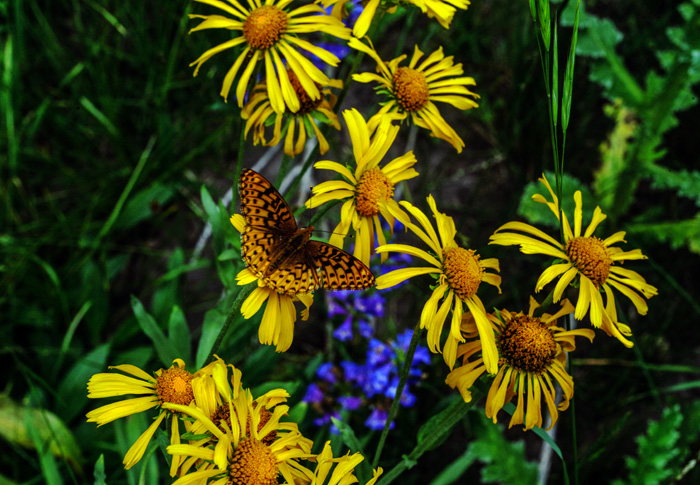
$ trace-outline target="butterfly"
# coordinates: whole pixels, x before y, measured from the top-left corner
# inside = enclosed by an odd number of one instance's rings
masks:
[[[374,276],[366,265],[349,253],[330,244],[310,239],[314,227],[298,228],[294,215],[281,194],[261,175],[250,169],[243,169],[239,181],[241,212],[245,219],[245,228],[241,235],[242,256],[249,270],[264,282],[267,287],[288,295],[309,293],[320,288],[335,290],[359,290],[371,287],[375,282]]]

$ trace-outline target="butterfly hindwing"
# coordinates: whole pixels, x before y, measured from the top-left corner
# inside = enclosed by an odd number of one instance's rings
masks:
[[[309,253],[320,273],[323,287],[330,290],[357,290],[366,289],[374,285],[375,281],[374,276],[366,265],[349,253],[341,249],[327,243],[311,240],[309,244]]]

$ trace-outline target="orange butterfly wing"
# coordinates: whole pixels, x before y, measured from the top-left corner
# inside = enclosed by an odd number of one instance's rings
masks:
[[[247,224],[241,236],[241,246],[243,258],[249,269],[269,287],[280,293],[291,295],[298,293],[308,293],[322,287],[334,290],[348,289],[355,290],[368,288],[374,284],[374,277],[369,269],[359,260],[350,254],[327,243],[309,240],[313,228],[298,229],[293,213],[282,196],[264,177],[250,169],[244,169],[239,180],[239,190],[241,201],[241,212]]]

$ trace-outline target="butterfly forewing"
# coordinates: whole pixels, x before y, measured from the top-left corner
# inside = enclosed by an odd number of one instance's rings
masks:
[[[262,228],[267,228],[277,233],[290,236],[298,229],[293,213],[282,196],[264,177],[250,169],[243,169],[239,181],[239,192],[241,200],[241,212],[246,221],[246,225]]]
[[[348,289],[357,290],[371,287],[374,283],[374,276],[362,262],[350,254],[327,243],[310,240],[311,228],[298,229],[292,212],[283,197],[264,177],[249,169],[244,169],[239,180],[239,191],[241,199],[241,212],[245,218],[246,226],[240,237],[243,257],[249,269],[269,287],[278,292],[290,295],[308,293],[322,287],[334,290]]]

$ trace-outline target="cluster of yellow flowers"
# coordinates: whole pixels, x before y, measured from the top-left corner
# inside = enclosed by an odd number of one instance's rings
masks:
[[[116,397],[131,394],[139,396],[103,406],[88,413],[88,421],[102,425],[124,417],[156,408],[159,414],[152,424],[131,447],[124,458],[125,468],[130,469],[142,458],[155,432],[166,418],[171,421],[171,440],[167,450],[171,457],[170,476],[179,477],[174,483],[179,485],[211,483],[241,485],[256,483],[278,483],[278,475],[283,476],[285,483],[343,485],[357,482],[353,470],[365,458],[358,453],[334,457],[328,441],[320,454],[311,454],[313,442],[300,433],[296,423],[281,420],[289,409],[285,403],[289,395],[284,389],[275,389],[254,398],[250,390],[243,387],[241,371],[217,357],[213,362],[193,373],[186,370],[184,361],[176,359],[170,368],[157,370],[152,376],[132,364],[111,367],[119,372],[95,374],[88,383],[88,398]],[[368,484],[374,484],[382,471],[379,467]]]
[[[225,15],[190,15],[204,20],[192,30],[227,29],[236,32],[232,39],[212,48],[195,61],[195,75],[206,60],[231,48],[240,49],[223,82],[221,95],[227,99],[235,81],[235,98],[256,144],[275,145],[284,140],[284,150],[290,157],[302,152],[308,138],[316,138],[322,155],[330,146],[316,123],[342,128],[335,109],[342,81],[331,79],[307,58],[311,53],[332,67],[340,63],[337,56],[303,38],[305,34],[321,32],[346,41],[348,47],[375,60],[378,71],[351,75],[359,83],[377,83],[377,91],[389,97],[378,112],[367,120],[356,108],[342,111],[355,159],[345,165],[328,159],[314,164],[316,169],[333,171],[343,178],[315,185],[307,209],[341,201],[340,220],[328,243],[342,249],[347,235],[354,233],[354,260],[329,261],[339,279],[354,264],[369,266],[372,254],[404,253],[425,261],[426,266],[399,269],[376,278],[376,287],[384,290],[413,277],[431,275],[433,284],[420,316],[420,328],[427,330],[427,344],[432,353],[441,353],[450,370],[445,382],[470,402],[472,385],[484,374],[492,375],[485,413],[495,421],[502,407],[516,397],[517,403],[509,425],[523,424],[525,429],[543,425],[542,400],[547,405],[552,426],[573,395],[573,380],[566,370],[567,354],[575,349],[575,336],[593,339],[593,329],[564,329],[557,320],[573,313],[575,320],[586,320],[629,347],[630,328],[618,318],[614,290],[628,298],[642,315],[647,311],[646,300],[657,292],[639,273],[620,267],[623,262],[645,258],[639,250],[625,251],[613,245],[624,241],[624,231],[603,239],[592,235],[605,216],[597,207],[590,225],[583,232],[581,193],[576,192],[573,230],[546,178],[541,179],[552,200],[537,194],[533,200],[547,205],[562,226],[562,242],[529,224],[509,221],[491,235],[490,245],[519,245],[524,254],[543,254],[554,259],[535,284],[535,293],[559,278],[545,308],[531,296],[528,311],[488,311],[478,294],[483,282],[501,291],[499,259],[482,257],[476,250],[459,246],[454,219],[439,211],[433,195],[427,198],[429,213],[406,201],[396,201],[395,185],[418,176],[412,150],[383,163],[400,130],[400,122],[407,119],[461,152],[464,142],[442,116],[435,103],[447,103],[462,111],[477,107],[477,95],[467,88],[476,82],[440,48],[427,56],[416,46],[407,65],[402,65],[406,54],[385,63],[367,35],[377,12],[390,13],[407,2],[368,0],[352,31],[343,24],[345,1],[327,0],[321,4],[332,9],[330,15],[317,3],[300,3],[294,0],[245,0],[194,0],[224,11]],[[127,468],[136,464],[162,420],[171,418],[171,475],[181,477],[176,483],[276,483],[280,474],[287,483],[323,483],[332,465],[336,464],[329,484],[354,482],[352,470],[363,457],[358,454],[334,458],[328,444],[318,456],[310,453],[312,443],[300,434],[295,423],[280,420],[287,413],[287,392],[279,388],[255,399],[241,384],[241,372],[218,359],[191,375],[179,359],[170,369],[157,371],[154,378],[132,365],[114,367],[123,374],[97,374],[89,381],[89,398],[142,394],[146,395],[90,411],[87,419],[101,425],[124,416],[156,407],[161,409],[157,419],[128,452],[124,462]],[[251,318],[266,304],[259,331],[260,341],[284,352],[292,345],[297,301],[306,306],[301,317],[307,320],[315,289],[322,285],[323,260],[302,251],[312,229],[298,230],[287,205],[273,187],[264,186],[250,216],[234,215],[230,221],[245,238],[258,265],[281,270],[290,265],[283,281],[271,281],[270,277],[245,267],[237,276],[238,284],[257,284],[240,309],[245,318]],[[408,1],[448,28],[457,9],[467,9],[467,0],[412,0]],[[397,220],[426,247],[387,243],[382,218],[392,233]],[[258,221],[282,210],[290,220],[275,220],[287,228],[276,236],[257,227]],[[555,401],[555,383],[564,390],[561,403]],[[272,138],[267,142],[266,127],[273,126]],[[575,304],[563,297],[568,289]],[[314,470],[301,462],[317,462]],[[294,278],[312,279],[297,285]],[[256,79],[264,64],[263,81]],[[449,330],[442,332],[449,315]]]

